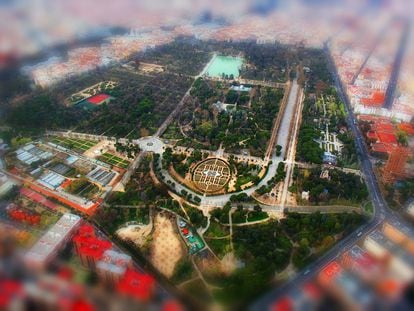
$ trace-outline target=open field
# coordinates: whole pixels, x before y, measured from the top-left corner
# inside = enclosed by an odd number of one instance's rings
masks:
[[[165,276],[170,277],[173,275],[176,265],[184,255],[184,251],[181,239],[175,229],[176,225],[174,220],[167,215],[159,213],[155,216],[154,223],[154,229],[152,244],[151,242],[150,259],[151,263]]]

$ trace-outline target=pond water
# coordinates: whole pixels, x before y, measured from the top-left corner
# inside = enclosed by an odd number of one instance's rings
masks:
[[[216,56],[212,63],[209,66],[206,71],[206,75],[212,77],[220,77],[224,74],[229,76],[232,75],[236,78],[239,76],[239,70],[243,63],[243,59],[239,57],[223,56]]]

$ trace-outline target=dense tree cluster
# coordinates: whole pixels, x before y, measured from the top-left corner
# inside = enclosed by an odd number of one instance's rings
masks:
[[[117,152],[126,154],[129,159],[132,159],[139,154],[140,150],[139,146],[133,143],[123,144],[119,142],[116,142],[114,145],[116,149]]]
[[[310,247],[319,247],[323,246],[324,239],[328,236],[334,236],[341,233],[348,234],[360,225],[364,220],[364,216],[354,213],[324,214],[319,213],[307,214],[289,213],[287,217],[281,220],[281,224],[283,229],[294,242],[299,242],[303,239],[306,239],[307,243],[306,244]]]
[[[83,113],[79,110],[73,107],[68,108],[57,102],[53,96],[47,93],[43,93],[29,98],[11,107],[6,116],[8,124],[16,128],[28,130],[39,131],[46,128],[52,129],[55,128],[68,128],[72,126],[77,122],[84,119]]]
[[[151,157],[149,156],[142,159],[138,168],[131,178],[129,182],[125,187],[125,192],[113,192],[111,196],[108,201],[109,204],[114,205],[116,204],[121,205],[135,205],[144,204],[156,201],[160,199],[164,199],[168,197],[166,187],[162,186],[155,186],[152,181],[150,174],[150,165]]]
[[[298,56],[302,62],[302,65],[309,68],[310,70],[306,72],[307,88],[308,92],[315,93],[319,95],[326,90],[329,86],[333,84],[333,79],[328,66],[328,61],[326,56],[323,50],[319,49],[313,49],[309,48],[299,50]]]
[[[191,123],[191,129],[186,133],[191,137],[211,148],[216,150],[221,142],[225,148],[231,152],[240,152],[241,149],[249,149],[253,155],[262,156],[264,153],[273,123],[274,119],[278,113],[280,102],[283,96],[283,90],[264,87],[257,87],[251,98],[248,94],[244,94],[231,90],[225,94],[223,91],[219,92],[216,84],[199,79],[195,84],[191,93],[196,98],[191,107],[187,108],[187,112],[183,112],[181,119]],[[231,105],[237,103],[237,107],[233,108],[227,107],[227,110],[220,110],[216,112],[213,106],[218,100]],[[251,108],[247,108],[246,105],[251,100]]]
[[[237,270],[223,281],[223,292],[219,295],[224,299],[240,301],[240,297],[247,299],[251,298],[263,291],[273,279],[276,272],[282,271],[289,263],[291,259],[294,265],[299,268],[309,263],[313,257],[318,256],[332,246],[338,236],[346,235],[358,226],[364,221],[363,216],[356,214],[325,214],[315,213],[306,215],[300,214],[289,214],[280,222],[273,220],[264,224],[242,227],[234,227],[233,232],[233,241],[237,257],[245,263],[245,267]],[[314,248],[319,251],[312,254],[310,248]],[[297,243],[298,247],[292,244]]]
[[[319,138],[321,134],[319,130],[310,125],[302,124],[299,133],[298,141],[296,151],[296,158],[300,161],[315,163],[320,164],[322,163],[323,151],[315,140]]]
[[[271,178],[267,183],[266,185],[262,185],[260,188],[256,189],[256,193],[259,195],[264,195],[262,194],[268,193],[276,186],[278,182],[280,182],[285,179],[286,175],[285,169],[285,165],[283,162],[279,162],[278,165],[276,172],[276,175]]]
[[[139,60],[139,61],[159,64],[165,66],[167,70],[178,73],[190,75],[195,75],[199,74],[203,67],[211,57],[209,50],[205,45],[207,44],[190,37],[181,37],[168,44],[159,46],[153,49],[148,50],[144,53],[140,53],[132,57]]]
[[[360,176],[350,173],[346,173],[340,170],[336,169],[329,170],[330,179],[322,178],[320,176],[321,172],[320,168],[316,168],[305,174],[305,171],[300,171],[298,175],[298,181],[299,191],[310,191],[310,202],[321,203],[323,202],[328,203],[332,200],[340,200],[344,199],[355,203],[359,203],[367,199],[368,195],[368,191]]]
[[[186,204],[184,204],[184,207],[190,220],[191,224],[197,228],[201,227],[205,227],[207,223],[207,219],[203,214],[203,212],[198,209]]]

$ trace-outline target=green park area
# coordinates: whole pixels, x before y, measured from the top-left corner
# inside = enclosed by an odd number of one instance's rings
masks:
[[[170,137],[176,137],[181,140],[177,143],[182,146],[200,147],[204,149],[216,150],[221,145],[227,152],[239,154],[244,152],[254,156],[263,156],[269,139],[273,121],[277,117],[284,92],[283,88],[275,88],[254,86],[250,91],[238,91],[231,89],[232,84],[221,81],[214,81],[200,77],[194,83],[190,93],[194,100],[186,105],[180,115],[178,121],[168,133]],[[177,132],[182,134],[185,138],[181,139]]]
[[[315,205],[350,205],[359,206],[360,204],[368,199],[368,191],[366,186],[359,175],[352,173],[348,173],[338,169],[331,169],[325,172],[326,176],[321,176],[322,170],[320,166],[310,169],[299,169],[295,167],[293,176],[294,178],[294,182],[289,191],[296,193],[298,200],[301,200],[301,193],[304,191],[309,191],[309,202],[301,202],[305,204],[311,203]]]
[[[279,221],[271,220],[265,223],[248,226],[239,226],[233,227],[233,234],[231,238],[233,246],[233,252],[237,259],[238,268],[228,275],[221,274],[211,270],[203,270],[203,275],[210,285],[215,288],[214,294],[215,300],[227,306],[231,306],[237,310],[237,306],[259,295],[277,278],[283,278],[286,271],[292,268],[301,269],[323,254],[337,242],[339,238],[344,237],[363,223],[364,219],[362,215],[350,213],[346,214],[324,214],[316,213],[305,215],[293,213],[288,213],[285,218]],[[226,235],[226,230],[214,220],[213,228],[207,231],[206,242],[219,258],[223,258],[225,254],[231,251],[230,240]]]

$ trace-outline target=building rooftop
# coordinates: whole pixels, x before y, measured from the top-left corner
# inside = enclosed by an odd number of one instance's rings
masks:
[[[148,274],[145,274],[132,269],[128,269],[123,277],[120,281],[118,285],[118,291],[123,294],[129,295],[142,301],[146,301],[150,299],[154,290],[155,285],[155,281],[153,277]]]
[[[364,250],[357,245],[355,245],[343,256],[346,256],[346,258],[351,260],[353,264],[356,264],[358,268],[366,269],[370,269],[375,263],[375,260]]]
[[[106,271],[120,275],[124,274],[127,268],[131,263],[132,262],[131,257],[123,253],[116,251],[112,249],[109,249],[104,252],[102,257],[100,261],[98,262],[97,267],[100,270]]]
[[[50,159],[53,155],[51,152],[41,150],[33,144],[29,144],[22,147],[16,151],[16,153],[17,159],[26,164],[29,165],[37,161]]]
[[[81,220],[79,216],[72,214],[67,213],[62,216],[54,226],[43,235],[31,249],[27,252],[25,257],[29,262],[42,263],[48,260],[50,255],[51,255],[60,247],[62,243],[73,230],[77,227]]]
[[[366,306],[373,302],[374,298],[375,298],[371,290],[362,284],[362,282],[357,277],[350,273],[345,271],[345,272],[340,274],[335,280],[336,284],[340,287],[353,302],[358,304],[362,306]]]
[[[24,187],[20,189],[20,194],[28,198],[33,201],[42,205],[50,209],[54,210],[56,209],[56,205],[51,201],[45,198],[45,197],[38,193],[28,188],[24,188]]]
[[[78,251],[81,256],[83,255],[94,258],[95,260],[99,260],[103,257],[104,252],[112,247],[112,243],[106,240],[100,239],[95,237],[81,236],[77,235],[72,240],[79,246]]]
[[[379,141],[384,143],[391,144],[397,144],[397,140],[396,136],[392,133],[383,132],[381,131],[382,132],[377,132],[377,135],[379,139]]]
[[[322,269],[323,270],[319,273],[319,277],[323,279],[323,281],[327,282],[328,283],[332,280],[336,278],[343,270],[339,263],[335,261],[332,261]]]

